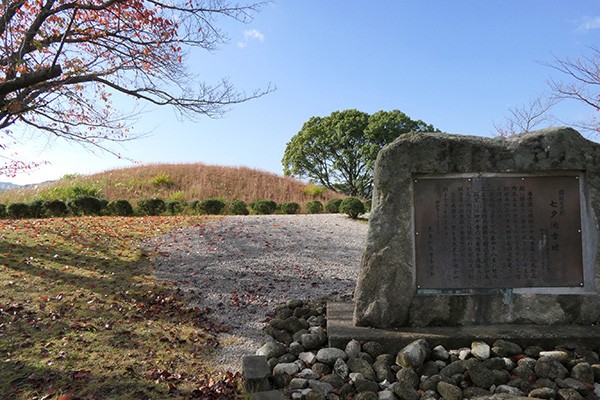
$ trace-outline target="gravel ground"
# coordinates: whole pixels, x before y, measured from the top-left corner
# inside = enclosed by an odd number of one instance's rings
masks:
[[[363,222],[351,220],[344,215],[334,214],[302,215],[229,216],[203,225],[189,228],[152,240],[149,246],[159,251],[160,256],[155,266],[157,277],[175,282],[178,287],[193,294],[196,306],[212,308],[214,317],[231,329],[219,336],[222,346],[218,353],[215,367],[233,372],[241,370],[242,355],[253,354],[266,341],[271,339],[261,331],[265,319],[275,306],[290,299],[317,299],[322,297],[350,299],[353,293],[366,240],[368,225]]]

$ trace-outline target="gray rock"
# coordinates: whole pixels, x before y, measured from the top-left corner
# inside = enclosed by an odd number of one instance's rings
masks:
[[[503,368],[508,371],[512,371],[517,365],[512,359],[507,357],[502,357],[504,358],[501,358],[504,364]]]
[[[374,360],[372,356],[367,353],[363,352],[360,352],[358,358],[362,359],[366,361],[370,364],[374,363]]]
[[[268,325],[264,328],[264,332],[272,337],[277,341],[282,343],[289,344],[294,341],[292,335],[288,332],[282,329],[276,329]]]
[[[268,358],[268,363],[269,367],[271,370],[279,363],[278,358],[270,358],[269,360]]]
[[[520,365],[518,366],[512,370],[512,374],[516,376],[518,376],[522,378],[527,378],[535,375],[534,371],[529,367],[526,365]],[[534,366],[535,368],[535,363]]]
[[[545,350],[541,347],[537,346],[533,345],[535,346],[531,346],[527,347],[524,351],[524,354],[529,357],[536,358],[536,359],[539,358],[539,353]]]
[[[242,359],[243,365],[244,382],[246,390],[251,393],[270,390],[271,388],[267,378],[271,375],[271,370],[267,362],[267,358],[264,356],[247,356]]]
[[[349,378],[348,377],[350,372],[348,367],[346,363],[340,358],[338,358],[334,364],[333,368],[333,372],[335,373],[343,379]]]
[[[298,317],[294,316],[291,316],[286,319],[283,322],[280,329],[284,329],[290,333],[291,334],[293,334],[303,329],[307,329],[308,328],[308,324],[305,320],[301,321]]]
[[[545,387],[541,388],[538,388],[531,391],[528,395],[528,397],[531,397],[545,399],[552,399],[556,397],[557,392],[553,389]]]
[[[276,376],[278,374],[283,374],[285,373],[291,376],[291,375],[295,375],[296,373],[300,372],[300,369],[296,363],[279,363],[274,367],[273,372]]]
[[[431,390],[436,391],[437,389],[437,384],[441,381],[443,381],[447,383],[453,384],[455,382],[449,377],[444,376],[437,374],[439,375],[434,375],[425,379],[425,380],[420,383],[420,389],[424,391]]]
[[[374,341],[369,341],[371,342],[366,342],[362,347],[362,351],[367,353],[372,357],[375,359],[380,355],[385,353],[383,346],[379,343]]]
[[[465,360],[471,357],[471,349],[466,347],[458,350],[458,356],[459,360]]]
[[[507,385],[499,385],[494,392],[494,393],[501,394],[499,393],[509,394],[515,396],[525,396],[525,393],[521,390],[515,387]]]
[[[271,378],[274,388],[281,389],[283,389],[287,387],[290,383],[292,378],[290,374],[284,373],[280,373],[272,376]]]
[[[273,342],[267,342],[260,348],[256,351],[256,355],[264,356],[268,359],[274,358],[278,358],[286,353],[286,348],[281,343]]]
[[[294,378],[290,381],[289,388],[292,390],[299,390],[304,389],[308,387],[308,381],[307,379],[299,378]]]
[[[320,376],[327,375],[331,373],[332,369],[329,365],[323,363],[317,362],[311,367],[312,371],[316,373]]]
[[[437,374],[441,371],[436,361],[428,361],[419,369],[419,373],[420,375],[429,376]]]
[[[420,380],[419,376],[417,374],[414,370],[408,368],[404,368],[400,370],[399,370],[396,375],[398,381],[402,381],[407,382],[410,386],[414,388],[415,390],[419,388]]]
[[[547,357],[540,357],[537,361],[534,370],[538,377],[552,379],[552,380],[558,378],[563,379],[569,375],[568,371],[562,364],[562,363],[555,358]]]
[[[583,400],[583,397],[576,390],[572,389],[560,389],[557,394],[557,398],[560,400]]]
[[[288,353],[287,353],[282,356],[278,358],[278,362],[281,363],[291,363],[293,362],[298,358],[292,354]]]
[[[386,390],[378,392],[378,400],[396,400],[396,397],[392,391],[388,390]]]
[[[507,369],[507,365],[504,359],[498,357],[494,357],[483,361],[484,366],[489,369],[492,370],[503,369]]]
[[[484,396],[488,396],[492,394],[490,391],[476,386],[471,386],[463,389],[463,393],[464,397],[470,399],[476,397]]]
[[[522,349],[518,344],[500,339],[493,342],[492,352],[499,357],[511,357],[522,354]]]
[[[356,340],[352,339],[346,346],[345,351],[348,356],[348,359],[354,358],[358,358],[358,356],[361,351],[361,347],[360,343]]]
[[[307,368],[299,372],[297,376],[300,378],[307,380],[314,380],[319,379],[320,375],[316,373],[312,370]]]
[[[448,361],[450,357],[450,355],[448,351],[441,345],[437,345],[431,352],[431,358],[434,360]]]
[[[359,393],[353,398],[356,400],[378,400],[378,394],[374,392],[366,391],[364,392]]]
[[[313,352],[303,352],[298,355],[298,359],[310,365],[313,365],[316,361],[316,354]]]
[[[388,363],[384,361],[377,361],[373,364],[372,369],[374,370],[376,377],[376,382],[381,382],[385,381],[392,382],[396,379]]]
[[[585,383],[593,384],[595,376],[594,375],[594,371],[590,365],[586,362],[582,362],[577,364],[571,369],[570,376],[573,378]]]
[[[482,361],[488,359],[490,356],[490,346],[484,342],[479,341],[475,341],[471,344],[471,348],[470,351],[473,356],[478,359]]]
[[[315,380],[309,380],[309,387],[314,391],[326,396],[327,395],[335,389],[329,384],[324,382],[322,382]]]
[[[334,389],[341,389],[344,384],[344,379],[341,378],[341,377],[334,373],[331,374],[327,375],[326,375],[321,378],[320,381],[323,382],[330,384]]]
[[[345,361],[347,357],[346,353],[341,349],[330,347],[332,348],[323,348],[318,351],[316,357],[318,361],[326,364],[332,366],[334,365],[337,359],[341,359]]]
[[[589,388],[582,382],[578,380],[569,377],[564,379],[556,379],[556,383],[560,388],[577,390],[582,396],[586,396],[589,392]]]
[[[545,387],[550,388],[556,391],[558,390],[558,387],[555,382],[547,378],[538,378],[535,382],[535,384],[539,387]]]
[[[594,373],[594,379],[596,382],[600,382],[600,364],[592,364],[591,367]]]
[[[322,336],[318,334],[314,333],[301,334],[301,343],[303,347],[307,350],[313,350],[320,349],[325,342]]]
[[[355,387],[357,392],[359,393],[364,392],[372,392],[377,393],[379,390],[379,386],[377,383],[370,380],[364,379],[356,379],[354,382]]]
[[[494,384],[495,380],[494,374],[479,361],[474,359],[472,359],[467,362],[467,370],[471,379],[475,385],[487,389]]]
[[[348,368],[352,372],[358,372],[362,374],[366,380],[376,381],[376,376],[370,364],[366,360],[355,358],[347,361]]]
[[[422,366],[425,360],[429,353],[429,349],[427,343],[425,339],[419,339],[412,342],[399,351],[396,360],[397,364],[402,365],[403,367],[416,369]]]
[[[510,374],[507,370],[501,369],[497,370],[491,370],[492,373],[494,377],[494,385],[498,386],[507,383],[510,379]]]
[[[390,388],[397,397],[401,400],[419,400],[420,396],[419,392],[412,387],[411,385],[404,381],[399,381],[390,386]]]
[[[438,400],[440,396],[436,393],[438,392],[431,390],[427,390],[429,391],[424,391],[421,395],[420,400]]]
[[[454,385],[441,381],[437,385],[437,390],[444,399],[449,400],[461,400],[463,397],[463,391],[458,387]]]
[[[554,350],[552,351],[542,351],[539,353],[539,357],[546,357],[551,358],[557,360],[561,362],[567,362],[570,358],[569,354],[567,352],[558,350]]]
[[[442,369],[440,371],[440,375],[450,377],[456,374],[463,374],[466,369],[467,365],[467,361],[463,360],[458,360],[454,362],[453,362]]]
[[[529,357],[525,357],[523,358],[518,360],[517,365],[517,366],[521,366],[524,365],[533,370],[535,367],[536,359]]]
[[[393,355],[389,354],[381,354],[376,358],[376,362],[378,361],[387,363],[389,366],[393,366],[395,363],[395,358]]]
[[[305,350],[303,346],[298,342],[292,342],[287,350],[288,352],[289,353],[297,357]]]
[[[349,377],[353,383],[355,381],[358,379],[365,379],[365,378],[362,373],[356,372],[352,372],[350,374],[349,372]]]
[[[286,302],[286,307],[290,309],[294,309],[298,307],[302,307],[304,305],[304,301],[297,299],[291,299]]]

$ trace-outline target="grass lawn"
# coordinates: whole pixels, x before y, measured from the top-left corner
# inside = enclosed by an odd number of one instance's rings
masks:
[[[198,217],[87,217],[82,218],[0,221],[0,399],[170,399],[187,398],[212,399],[237,398],[241,378],[237,375],[217,373],[211,362],[211,354],[218,345],[215,334],[222,327],[214,323],[206,309],[189,309],[184,298],[168,284],[155,280],[151,265],[154,253],[141,251],[139,240],[193,224],[201,224],[204,220]]]

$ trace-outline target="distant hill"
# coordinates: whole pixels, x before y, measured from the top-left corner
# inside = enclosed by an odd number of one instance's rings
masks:
[[[135,204],[138,200],[156,197],[168,200],[190,201],[211,198],[221,198],[227,201],[239,199],[247,202],[263,199],[270,199],[278,203],[293,201],[303,204],[316,199],[324,203],[333,198],[346,197],[335,192],[307,184],[299,180],[252,168],[213,166],[200,163],[191,164],[155,164],[111,170],[91,175],[70,176],[56,181],[25,187],[18,187],[0,192],[0,203],[5,204],[16,202],[28,202],[38,198],[47,200],[56,199],[66,199],[74,193],[94,193],[107,200],[125,199]]]
[[[0,191],[2,191],[17,188],[21,186],[19,185],[8,182],[0,182]]]

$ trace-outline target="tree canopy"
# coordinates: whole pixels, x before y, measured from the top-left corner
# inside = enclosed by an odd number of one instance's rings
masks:
[[[433,132],[438,130],[420,120],[413,120],[398,110],[377,112],[372,115],[353,109],[342,111],[336,111],[326,117],[311,117],[287,145],[282,162],[285,175],[309,179],[328,188],[348,195],[366,198],[372,197],[373,170],[377,154],[381,148],[401,135],[412,131],[419,132]]]
[[[3,136],[0,155],[6,162],[0,173],[12,172],[27,165],[9,155],[7,144],[14,135],[13,126],[31,127],[35,135],[46,134],[105,149],[103,142],[128,140],[127,117],[111,106],[111,94],[118,93],[157,105],[172,105],[182,116],[191,117],[200,115],[217,116],[230,106],[267,93],[270,87],[247,95],[237,91],[226,79],[213,84],[199,82],[185,70],[184,61],[190,49],[197,48],[212,51],[228,39],[215,25],[219,16],[232,18],[241,22],[247,22],[259,8],[261,3],[245,5],[231,4],[225,0],[5,0],[0,7],[0,126]]]

